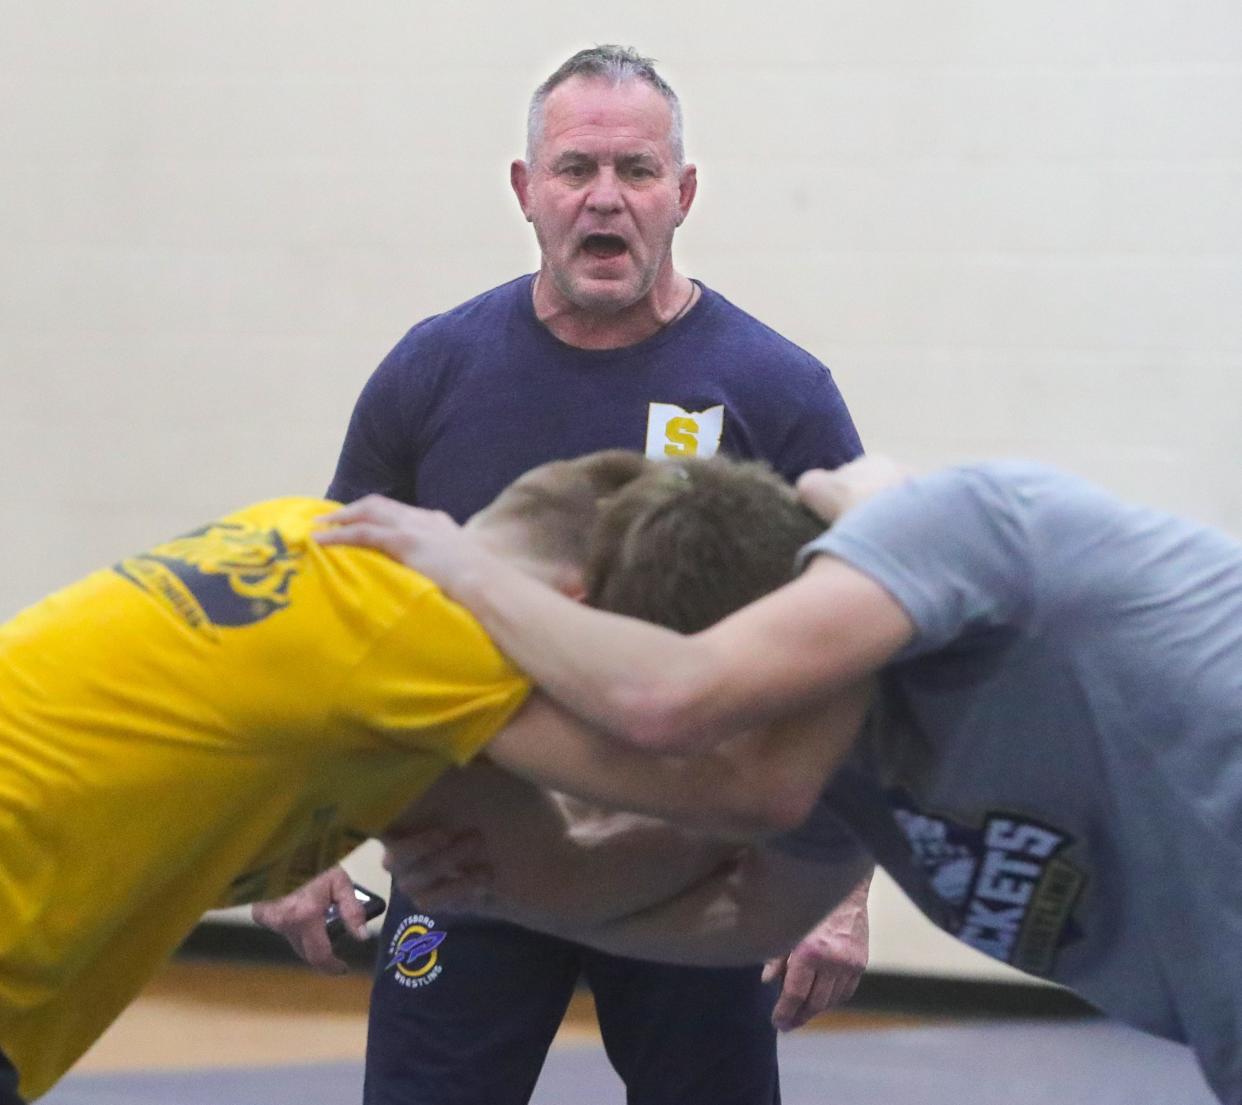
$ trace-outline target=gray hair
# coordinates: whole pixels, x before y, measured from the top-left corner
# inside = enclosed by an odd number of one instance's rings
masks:
[[[679,169],[684,163],[684,123],[678,96],[667,82],[655,71],[653,59],[642,56],[634,48],[606,44],[579,51],[565,62],[535,90],[528,109],[526,159],[528,163],[534,164],[536,150],[542,137],[544,108],[547,97],[557,87],[574,76],[611,81],[615,85],[636,80],[643,81],[658,91],[669,104],[672,119],[669,140],[675,164]]]

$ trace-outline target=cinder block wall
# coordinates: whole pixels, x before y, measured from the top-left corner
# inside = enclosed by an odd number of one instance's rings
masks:
[[[525,98],[569,52],[596,41],[626,41],[657,57],[686,102],[689,154],[701,167],[701,197],[679,240],[681,265],[831,364],[869,445],[929,465],[972,456],[1019,453],[1068,465],[1118,489],[1242,532],[1242,482],[1236,478],[1242,395],[1242,8],[1233,0],[1053,0],[1034,7],[966,0],[862,4],[823,0],[686,9],[637,0],[621,16],[595,20],[571,3],[433,5],[381,0],[348,10],[322,1],[61,3],[0,3],[0,491],[9,522],[0,592],[0,617],[94,566],[253,498],[325,488],[353,398],[376,362],[412,322],[534,266],[534,245],[507,189],[506,163],[521,152]],[[883,889],[877,914],[877,962],[941,970],[942,952],[916,938]]]

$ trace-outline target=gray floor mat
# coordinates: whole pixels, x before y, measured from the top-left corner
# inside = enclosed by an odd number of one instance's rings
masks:
[[[1158,1105],[1214,1105],[1188,1051],[1102,1021],[1057,1023],[1005,1023],[872,1031],[793,1034],[782,1040],[782,1080],[784,1105]],[[359,1105],[362,1079],[361,1064],[323,1064],[258,1069],[70,1076],[39,1105]],[[624,1105],[624,1095],[599,1046],[554,1048],[532,1105]]]

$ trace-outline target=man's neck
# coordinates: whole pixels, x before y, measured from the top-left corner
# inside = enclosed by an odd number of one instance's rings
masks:
[[[679,273],[671,272],[668,280],[658,282],[646,296],[630,306],[615,312],[593,311],[571,303],[558,292],[551,279],[541,271],[535,279],[532,295],[536,317],[561,341],[576,348],[591,350],[619,349],[638,344],[678,321],[693,307],[700,294],[698,285]]]

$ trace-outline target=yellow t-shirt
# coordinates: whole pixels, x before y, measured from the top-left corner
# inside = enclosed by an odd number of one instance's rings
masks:
[[[0,626],[0,1047],[20,1073],[20,1092],[30,1100],[47,1090],[108,1025],[208,908],[285,893],[381,829],[448,766],[467,762],[521,705],[529,689],[467,613],[450,602],[428,580],[370,551],[319,547],[308,535],[331,504],[311,499],[285,499],[253,506],[72,584]]]

